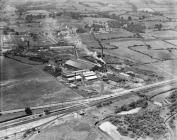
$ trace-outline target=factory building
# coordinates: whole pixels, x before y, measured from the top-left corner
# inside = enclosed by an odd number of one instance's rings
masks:
[[[69,83],[72,82],[77,81],[81,81],[82,77],[79,75],[78,75],[71,77],[67,78],[67,80]]]
[[[77,71],[65,72],[62,72],[62,77],[68,81],[70,83],[76,81],[82,81],[80,80],[87,81],[94,80],[98,78],[95,72],[87,70],[81,70]]]
[[[120,78],[127,80],[130,80],[131,77],[129,77],[131,76],[125,73],[122,72],[118,74]]]
[[[87,81],[92,80],[94,80],[98,78],[96,75],[91,75],[93,76],[89,76],[85,77],[86,82]]]
[[[91,62],[79,59],[74,59],[76,60],[69,60],[65,62],[65,67],[70,69],[77,70],[87,70],[85,69],[91,70],[92,68],[96,66],[97,65]]]

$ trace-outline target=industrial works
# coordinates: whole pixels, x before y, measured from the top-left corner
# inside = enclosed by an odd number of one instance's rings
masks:
[[[1,62],[0,81],[0,140],[114,140],[176,140],[177,136],[177,15],[177,2],[172,0],[100,0],[55,0],[51,1],[47,0],[2,0],[0,3],[0,58]]]

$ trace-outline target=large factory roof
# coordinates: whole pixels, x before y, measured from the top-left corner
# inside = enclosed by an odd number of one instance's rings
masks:
[[[65,65],[70,66],[76,68],[80,70],[87,69],[91,69],[97,64],[95,64],[91,62],[79,59],[74,59],[76,60],[69,60],[65,62]]]

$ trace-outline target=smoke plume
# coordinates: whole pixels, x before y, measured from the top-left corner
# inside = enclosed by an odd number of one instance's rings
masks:
[[[86,55],[91,56],[95,59],[99,61],[100,61],[105,64],[105,61],[101,58],[98,57],[97,52],[93,52],[88,49],[87,46],[88,45],[83,44],[80,38],[77,34],[73,35],[72,34],[68,34],[68,35],[63,38],[67,41],[67,42],[76,46],[76,48],[80,49],[84,51]]]
[[[85,44],[83,44],[79,39],[76,44],[76,48],[78,48],[83,49],[85,53],[89,56],[91,56],[97,60],[98,60],[105,64],[105,61],[101,58],[98,57],[97,52],[93,52],[89,50]]]

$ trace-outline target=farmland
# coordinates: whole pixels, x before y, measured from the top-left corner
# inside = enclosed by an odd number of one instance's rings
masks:
[[[177,31],[169,30],[166,30],[162,31],[155,31],[147,34],[155,37],[162,38],[162,39],[165,38],[173,38],[177,37]]]
[[[119,56],[128,58],[133,60],[137,62],[138,63],[146,63],[154,61],[155,60],[153,60],[147,56],[144,56],[144,55],[134,51],[131,50],[127,47],[134,45],[144,45],[142,41],[122,41],[118,42],[111,42],[111,45],[115,45],[119,47],[119,49],[115,50],[107,50],[105,51],[111,54],[117,55]],[[144,59],[141,59],[142,58]]]
[[[109,39],[124,38],[128,38],[131,37],[129,38],[133,37],[133,33],[130,32],[123,29],[117,29],[117,32],[116,29],[113,30],[116,32],[110,33],[106,33],[96,34],[96,36],[98,39],[105,40]]]

